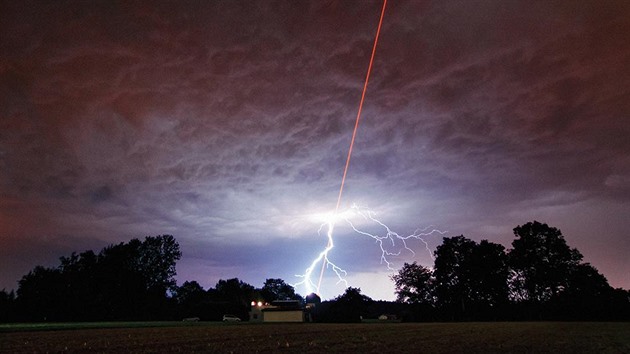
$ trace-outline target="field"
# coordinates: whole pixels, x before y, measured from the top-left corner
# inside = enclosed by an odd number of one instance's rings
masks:
[[[630,323],[545,322],[443,323],[414,324],[409,323],[315,324],[266,324],[198,322],[194,323],[170,322],[142,322],[138,323],[88,323],[72,324],[0,325],[0,353],[55,353],[64,352],[131,353],[220,352],[224,353],[287,352],[388,353],[630,353]]]

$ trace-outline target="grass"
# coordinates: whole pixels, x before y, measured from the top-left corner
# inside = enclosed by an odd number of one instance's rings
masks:
[[[17,332],[40,331],[72,330],[91,329],[120,328],[141,328],[164,327],[176,327],[207,326],[213,323],[221,324],[217,322],[184,322],[162,321],[132,321],[128,322],[120,321],[113,321],[111,322],[68,322],[24,323],[12,323],[4,324],[0,323],[0,334],[3,332]]]
[[[200,322],[196,323],[168,322],[110,322],[104,323],[54,324],[36,325],[0,325],[0,351],[9,353],[82,352],[116,353],[120,352],[143,353],[161,353],[184,352],[191,353],[214,352],[255,353],[291,352],[382,353],[556,353],[630,353],[630,323],[552,322],[434,323],[419,324],[413,323],[312,324],[265,324]]]

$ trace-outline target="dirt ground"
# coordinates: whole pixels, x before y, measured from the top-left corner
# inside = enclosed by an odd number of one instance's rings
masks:
[[[551,322],[521,323],[430,323],[426,324],[404,323],[340,324],[260,324],[238,323],[225,324],[200,322],[193,325],[175,323],[171,326],[135,328],[82,328],[67,330],[28,329],[6,330],[0,332],[0,353],[74,353],[79,352],[102,353],[248,353],[303,352],[318,353],[324,352],[345,353],[565,353],[630,353],[630,323],[555,323]]]

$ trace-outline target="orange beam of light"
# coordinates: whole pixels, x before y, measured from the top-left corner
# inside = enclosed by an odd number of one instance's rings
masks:
[[[335,214],[337,214],[341,201],[346,178],[348,169],[359,124],[366,93],[371,73],[375,55],[383,20],[387,3],[387,0],[384,0],[376,33],[367,72],[366,75],[362,93],[356,118],[354,128],[346,161],[335,210]],[[319,294],[321,284],[326,263],[326,258],[324,258],[318,282],[317,293]],[[330,240],[329,245],[330,247]]]

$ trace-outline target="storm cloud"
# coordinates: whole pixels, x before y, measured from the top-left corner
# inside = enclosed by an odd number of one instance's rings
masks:
[[[0,288],[15,289],[18,278],[37,264],[53,265],[59,256],[148,235],[173,234],[182,245],[183,257],[178,266],[179,280],[198,280],[207,288],[221,278],[238,277],[259,287],[270,276],[293,282],[326,243],[306,216],[334,209],[380,10],[381,1],[195,1],[173,2],[59,1],[47,3],[19,1],[0,4]],[[449,233],[511,245],[513,227],[535,219],[562,229],[569,245],[576,248],[617,287],[629,288],[630,162],[630,5],[623,1],[534,2],[528,1],[393,1],[388,5],[343,199],[344,209],[355,203],[372,208],[382,220],[403,234],[431,224]],[[349,233],[341,236],[333,257],[349,271],[351,283],[375,298],[393,298],[392,285],[373,242]],[[414,259],[431,266],[431,258],[419,251],[396,260],[395,266]],[[442,241],[435,236],[427,241],[433,248]],[[342,291],[332,289],[324,296],[334,296]]]

